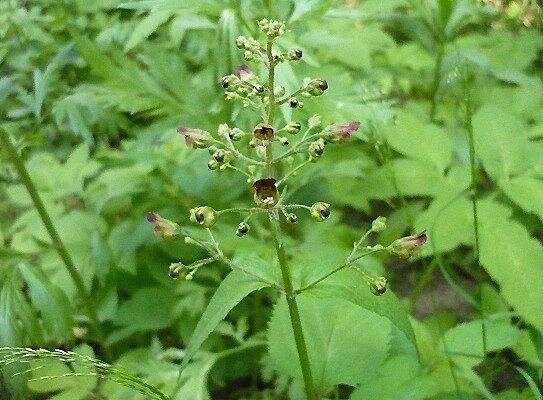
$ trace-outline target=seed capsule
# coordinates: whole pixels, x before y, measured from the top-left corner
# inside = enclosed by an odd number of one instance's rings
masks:
[[[250,230],[250,226],[246,223],[245,222],[241,222],[238,226],[236,231],[236,235],[239,237],[245,236],[249,231]]]
[[[297,98],[295,97],[291,97],[293,98],[290,98],[288,102],[289,102],[289,106],[292,108],[296,108],[297,107],[299,103]]]
[[[310,209],[310,213],[313,218],[318,222],[321,222],[327,219],[330,215],[330,204],[322,202],[317,202],[312,205]]]
[[[289,213],[287,216],[288,223],[289,222],[294,224],[298,222],[298,218],[296,214],[292,213]]]

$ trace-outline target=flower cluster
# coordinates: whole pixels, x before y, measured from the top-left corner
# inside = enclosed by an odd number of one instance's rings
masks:
[[[156,235],[167,238],[182,233],[186,242],[202,247],[210,253],[211,257],[188,266],[178,262],[170,265],[169,276],[175,279],[190,279],[199,267],[213,261],[229,262],[220,249],[211,232],[210,228],[226,213],[236,213],[245,215],[234,232],[240,238],[250,233],[249,219],[258,214],[267,214],[270,220],[279,220],[282,215],[287,222],[293,224],[298,223],[298,216],[292,211],[305,210],[316,222],[323,222],[331,216],[331,205],[321,200],[311,205],[297,204],[288,204],[284,188],[287,182],[305,167],[324,157],[327,146],[347,143],[361,126],[359,121],[346,121],[324,125],[320,115],[314,115],[306,121],[286,120],[279,122],[275,119],[275,109],[284,104],[294,108],[301,108],[308,99],[323,95],[329,87],[328,82],[321,78],[305,78],[297,90],[289,94],[284,87],[276,85],[274,79],[274,70],[279,63],[302,60],[304,54],[299,47],[278,51],[274,41],[286,32],[285,23],[263,19],[257,23],[266,38],[265,45],[253,38],[239,36],[236,40],[237,47],[242,50],[246,62],[262,63],[269,72],[267,77],[262,78],[247,65],[240,65],[237,69],[219,80],[227,100],[240,100],[243,106],[253,110],[261,117],[261,122],[251,127],[239,128],[221,124],[214,133],[192,127],[179,127],[178,131],[184,138],[188,147],[195,149],[207,149],[211,157],[208,163],[209,170],[218,171],[231,170],[244,175],[250,187],[254,203],[251,207],[216,210],[207,205],[191,208],[189,218],[192,223],[206,228],[211,240],[207,241],[194,238],[181,231],[178,225],[153,212],[148,214],[148,220],[153,224]],[[359,258],[376,251],[388,251],[404,258],[414,253],[426,240],[425,233],[396,240],[389,246],[360,246],[370,233],[377,233],[386,229],[386,218],[380,217],[373,222],[370,230],[356,243],[344,266],[354,267],[353,263]],[[362,273],[373,294],[380,295],[385,293],[387,284],[385,277],[374,278]]]

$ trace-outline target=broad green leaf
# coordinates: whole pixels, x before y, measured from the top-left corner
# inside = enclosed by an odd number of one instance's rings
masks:
[[[536,214],[543,222],[543,200],[543,180],[526,175],[522,175],[509,179],[503,179],[497,183],[507,196],[520,207],[527,212]]]
[[[396,296],[389,289],[383,296],[376,296],[371,293],[367,284],[360,273],[352,269],[344,269],[324,281],[308,292],[316,297],[335,297],[343,299],[366,309],[376,314],[389,319],[392,324],[402,332],[405,337],[413,344],[415,343],[415,336],[409,320],[407,311]]]
[[[404,112],[399,112],[397,121],[395,125],[383,128],[383,134],[392,148],[401,153],[413,159],[428,163],[437,168],[442,173],[450,162],[452,154],[452,142],[443,129],[437,126],[421,120],[417,116]]]
[[[192,357],[219,323],[219,322],[225,318],[229,311],[248,295],[254,291],[261,289],[268,285],[264,282],[255,280],[252,276],[238,270],[233,270],[221,283],[217,290],[214,294],[199,321],[187,346],[182,368],[186,367]]]
[[[522,133],[524,129],[522,122],[506,111],[499,108],[493,105],[485,105],[479,109],[473,118],[473,125],[475,144],[475,150],[477,155],[482,161],[485,168],[494,180],[498,181],[503,178],[523,172],[530,165],[524,154],[527,143],[525,137]]]
[[[480,262],[496,282],[500,285],[501,293],[510,305],[527,321],[543,332],[543,315],[540,311],[543,299],[543,247],[539,241],[531,237],[523,226],[510,219],[510,210],[495,201],[488,200],[479,203]]]
[[[488,319],[484,320],[479,320],[461,324],[447,331],[442,338],[440,342],[440,349],[445,355],[450,356],[452,360],[466,369],[470,369],[481,362],[487,353],[503,349],[515,345],[520,338],[520,330],[516,327],[510,324],[508,320]]]
[[[389,320],[350,302],[335,298],[320,298],[306,294],[302,294],[296,297],[298,304],[314,382],[318,392],[324,395],[335,384],[356,385],[375,373],[388,354],[391,326]],[[268,332],[269,351],[275,368],[282,373],[298,379],[302,378],[301,369],[286,301],[283,297],[275,306]]]
[[[173,295],[168,288],[156,287],[151,286],[140,289],[134,293],[130,299],[121,304],[113,321],[116,325],[128,328],[132,332],[152,330],[153,331],[159,330],[165,328],[170,325],[172,317],[172,311],[175,299]]]

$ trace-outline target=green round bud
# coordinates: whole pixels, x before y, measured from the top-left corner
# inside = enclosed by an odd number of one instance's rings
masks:
[[[186,267],[182,263],[178,262],[179,263],[174,263],[170,264],[168,273],[169,277],[175,280],[176,280],[181,277],[181,279],[185,277],[188,271]]]
[[[236,235],[239,237],[245,236],[249,231],[250,230],[250,226],[246,223],[245,222],[241,222],[238,226],[236,231]]]
[[[372,223],[372,225],[371,230],[374,232],[381,232],[385,230],[386,228],[386,218],[381,216],[377,217]]]
[[[213,154],[213,156],[214,160],[218,163],[222,163],[225,161],[226,153],[224,150],[220,149]]]
[[[313,96],[318,96],[323,94],[326,89],[328,89],[328,84],[326,80],[322,79],[312,79],[307,85],[305,89],[307,93],[308,93]]]
[[[195,207],[197,208],[190,209],[190,220],[195,223],[196,223],[205,227],[209,227],[213,226],[216,221],[216,211],[212,208],[208,206]]]
[[[299,102],[297,98],[295,97],[291,97],[288,101],[290,107],[292,108],[296,108],[299,104]]]
[[[370,289],[370,290],[374,295],[379,296],[385,293],[387,289],[387,282],[386,278],[382,277],[378,277],[371,282],[369,283]]]
[[[308,151],[310,156],[312,160],[315,160],[323,155],[325,147],[325,143],[323,139],[321,138],[309,144]]]
[[[256,85],[254,88],[257,93],[261,94],[263,93],[265,89],[264,86],[260,85]]]
[[[281,144],[285,146],[289,145],[289,141],[288,138],[284,137],[278,137],[278,139]]]
[[[301,49],[297,48],[296,49],[292,49],[287,52],[286,58],[289,60],[299,60],[301,59],[303,54]]]
[[[210,160],[207,165],[210,170],[215,170],[219,168],[220,166],[220,164],[215,160]]]
[[[298,218],[296,214],[292,213],[290,213],[287,215],[287,219],[290,223],[294,224],[298,222]]]
[[[285,131],[290,134],[295,134],[299,132],[301,128],[301,124],[297,122],[290,122],[282,129]]]
[[[330,215],[330,204],[322,202],[317,202],[312,205],[310,209],[310,213],[313,218],[318,222],[321,222],[327,219]]]

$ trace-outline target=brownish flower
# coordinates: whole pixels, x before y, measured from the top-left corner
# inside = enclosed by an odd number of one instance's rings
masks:
[[[276,180],[273,178],[266,178],[255,181],[253,184],[254,194],[254,199],[256,204],[262,207],[267,208],[272,207],[277,203],[279,199],[279,195],[276,184]]]
[[[391,251],[397,255],[402,258],[408,258],[412,255],[417,251],[419,247],[426,243],[427,239],[426,231],[422,231],[421,233],[414,235],[403,237],[394,241],[391,245]]]

